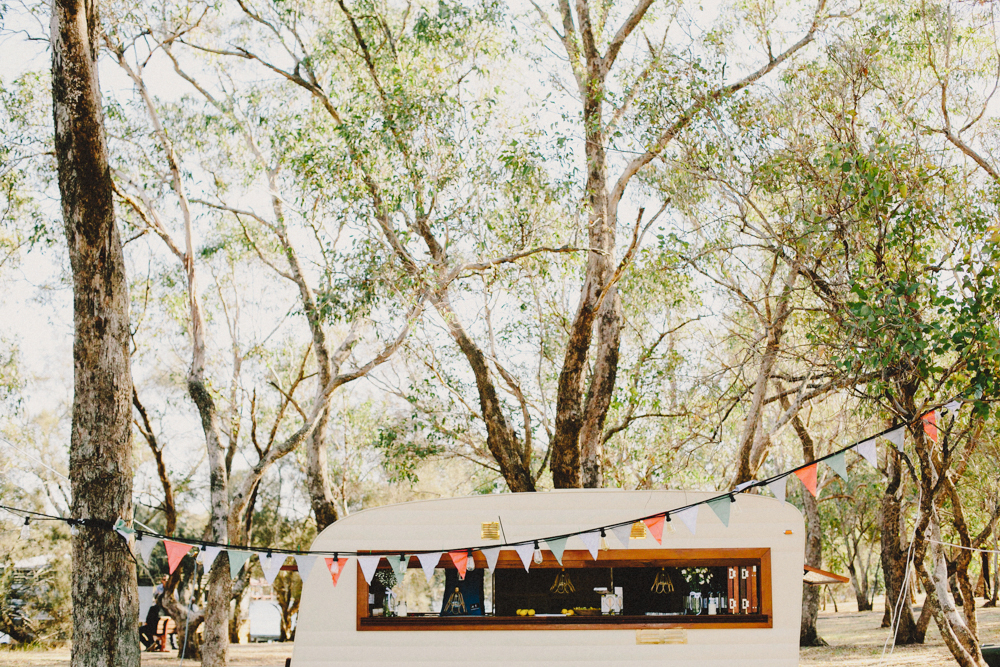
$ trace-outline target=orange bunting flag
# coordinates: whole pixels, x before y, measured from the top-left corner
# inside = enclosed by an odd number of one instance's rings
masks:
[[[817,464],[815,463],[807,467],[795,471],[796,475],[815,498],[817,495]]]
[[[453,551],[448,553],[454,563],[458,571],[459,579],[464,580],[467,568],[468,555],[468,551],[463,550],[461,551]]]
[[[330,571],[334,587],[337,585],[339,577],[343,571],[348,561],[348,558],[340,558],[336,560],[336,565],[333,557],[326,557],[325,560],[329,571]]]
[[[662,544],[662,537],[665,521],[665,515],[658,515],[654,517],[645,519],[642,521],[647,527],[651,535],[655,538],[657,542]]]
[[[193,548],[193,545],[175,542],[168,540],[164,540],[163,543],[167,552],[169,573],[172,574],[186,554]]]
[[[934,442],[938,442],[938,428],[936,422],[937,415],[936,411],[932,411],[922,416],[922,418],[924,433]]]

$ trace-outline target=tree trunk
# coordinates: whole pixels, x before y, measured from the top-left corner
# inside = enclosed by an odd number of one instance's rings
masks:
[[[75,667],[138,667],[140,660],[136,564],[124,540],[108,527],[120,518],[131,523],[133,478],[131,428],[132,384],[129,353],[129,302],[123,251],[115,217],[97,64],[101,28],[95,1],[55,0],[52,6],[51,29],[53,111],[58,178],[65,232],[74,285],[74,396],[70,450],[71,516],[103,523],[82,526],[72,541],[72,599],[73,637],[71,664]]]
[[[916,624],[909,599],[900,599],[906,579],[906,568],[908,556],[908,540],[901,532],[901,463],[895,449],[890,449],[890,455],[887,459],[889,481],[883,496],[881,518],[881,560],[885,585],[885,596],[886,612],[891,618],[890,624],[898,624],[895,643],[903,645],[923,642],[918,635]],[[897,602],[899,606],[899,619],[895,617]]]
[[[598,316],[598,340],[593,375],[587,397],[583,424],[580,435],[582,485],[586,488],[600,488],[603,484],[602,462],[604,425],[614,391],[619,358],[622,309],[620,297],[616,287],[612,287],[602,306]]]

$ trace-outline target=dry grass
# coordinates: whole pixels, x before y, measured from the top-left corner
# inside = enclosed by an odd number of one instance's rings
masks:
[[[818,627],[820,634],[830,645],[826,647],[804,648],[800,650],[800,665],[815,667],[907,667],[955,664],[932,621],[925,645],[913,646],[896,646],[891,653],[886,649],[886,660],[882,662],[883,647],[890,632],[879,627],[882,617],[882,601],[877,601],[875,607],[881,611],[860,613],[841,607],[841,612],[821,612]],[[231,647],[230,667],[283,667],[286,659],[292,655],[292,643],[235,645]],[[69,648],[43,651],[0,651],[0,665],[12,667],[68,667],[70,660]],[[982,643],[1000,643],[1000,609],[981,608],[978,613]],[[142,653],[143,667],[195,667],[201,664],[191,660],[179,661],[175,652],[163,653]]]

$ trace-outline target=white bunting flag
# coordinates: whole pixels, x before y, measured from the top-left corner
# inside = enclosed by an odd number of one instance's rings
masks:
[[[956,413],[960,410],[961,404],[959,401],[951,401],[943,406],[943,409],[948,412],[954,417]]]
[[[308,578],[317,560],[317,556],[304,554],[305,555],[297,555],[294,557],[297,565],[299,576],[304,583]]]
[[[692,535],[696,535],[697,518],[700,505],[696,505],[678,512],[671,513],[672,517],[675,517],[681,520],[691,533]]]
[[[514,548],[521,560],[526,571],[529,571],[530,566],[533,555],[534,547],[532,543],[516,545]]]
[[[630,542],[630,536],[632,529],[632,524],[628,524],[623,526],[618,526],[611,528],[611,531],[621,544],[623,549],[628,549]]]
[[[756,480],[749,480],[738,484],[735,488],[735,492],[741,492],[745,489],[757,483]]]
[[[487,562],[487,568],[491,573],[495,570],[501,548],[499,547],[491,547],[493,548],[482,549],[481,552],[484,556]]]
[[[877,468],[877,456],[876,439],[870,439],[860,443],[855,446],[855,451],[860,455],[873,467]]]
[[[905,428],[901,426],[892,431],[885,433],[884,437],[891,442],[894,443],[899,451],[903,451]]]
[[[197,560],[201,562],[206,573],[211,570],[213,564],[218,555],[222,551],[222,547],[216,546],[204,546],[200,548]]]
[[[427,582],[430,583],[433,578],[435,570],[444,552],[436,552],[434,553],[427,553],[417,554],[417,558],[425,575]]]
[[[367,583],[370,584],[377,568],[382,557],[377,555],[373,556],[363,556],[359,555],[357,558],[363,574]]]
[[[154,538],[148,535],[144,535],[136,541],[136,545],[141,556],[144,562],[148,565],[151,553],[153,549],[160,540],[158,538]]]
[[[284,554],[273,555],[269,554],[260,559],[262,569],[264,576],[268,583],[273,585],[275,579],[284,564],[286,557]]]
[[[776,498],[781,502],[785,502],[787,480],[787,476],[783,476],[770,482],[767,485]]]
[[[594,560],[597,560],[600,541],[600,535],[599,531],[590,531],[592,532],[583,533],[578,535],[579,539],[583,542],[584,546],[589,550]]]

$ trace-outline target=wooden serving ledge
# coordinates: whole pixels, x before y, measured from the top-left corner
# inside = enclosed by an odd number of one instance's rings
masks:
[[[674,616],[584,616],[544,617],[442,616],[370,617],[358,618],[358,631],[403,631],[450,630],[475,631],[498,630],[565,630],[675,628],[711,629],[736,628],[772,628],[772,619],[767,614]]]

